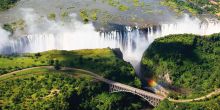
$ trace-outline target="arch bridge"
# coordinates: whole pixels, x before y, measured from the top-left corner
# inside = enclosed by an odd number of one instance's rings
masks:
[[[105,83],[109,85],[109,89],[111,93],[118,92],[126,92],[131,93],[137,95],[141,97],[145,100],[149,102],[151,105],[155,107],[156,106],[160,103],[160,101],[164,100],[166,97],[167,96],[159,95],[155,94],[147,91],[136,88],[128,85],[117,82],[110,80],[104,78],[92,72],[80,69],[73,68],[75,69],[73,70],[77,70],[89,73],[93,78]],[[72,68],[64,68],[67,69],[74,69]]]
[[[141,97],[145,100],[149,102],[151,105],[155,107],[156,106],[160,103],[160,101],[164,100],[167,97],[160,95],[159,95],[143,90],[127,85],[117,82],[110,80],[104,78],[99,76],[95,76],[94,78],[103,82],[107,83],[109,85],[109,89],[111,93],[118,92],[126,92],[131,93],[137,95]]]

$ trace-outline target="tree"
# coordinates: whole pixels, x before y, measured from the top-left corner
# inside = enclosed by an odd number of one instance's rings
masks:
[[[56,70],[60,70],[61,69],[60,65],[61,66],[58,59],[57,61],[56,59],[54,66],[54,67]]]
[[[49,65],[54,65],[54,60],[52,59],[48,61]]]
[[[81,55],[79,58],[79,64],[82,65],[83,63],[83,59]]]
[[[141,88],[141,82],[139,78],[135,77],[134,81],[134,85],[137,87]]]
[[[36,53],[35,56],[37,58],[41,56],[41,54],[40,53]]]

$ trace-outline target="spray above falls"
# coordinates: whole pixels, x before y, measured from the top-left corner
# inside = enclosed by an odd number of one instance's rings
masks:
[[[9,33],[0,28],[0,33],[3,37],[1,38],[0,45],[0,53],[4,54],[19,53],[35,52],[39,52],[56,49],[61,50],[72,50],[85,49],[108,48],[106,47],[115,48],[120,48],[123,54],[123,59],[129,62],[136,68],[137,72],[139,71],[139,66],[142,56],[144,52],[147,48],[156,38],[163,37],[170,34],[182,34],[187,33],[191,34],[206,35],[220,32],[220,22],[209,22],[204,23],[200,20],[196,18],[192,18],[186,15],[186,16],[174,23],[160,24],[161,25],[150,26],[146,28],[139,29],[138,27],[133,27],[121,25],[114,25],[114,28],[109,31],[96,31],[96,30],[92,23],[84,24],[76,20],[75,14],[70,15],[71,20],[67,23],[58,20],[56,21],[51,21],[44,17],[42,18],[31,9],[21,9],[25,22],[26,26],[25,30],[27,34],[14,38],[9,37]]]

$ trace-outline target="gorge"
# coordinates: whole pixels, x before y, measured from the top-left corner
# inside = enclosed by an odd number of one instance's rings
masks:
[[[113,109],[126,110],[154,109],[155,110],[200,110],[219,109],[220,95],[219,97],[220,80],[219,70],[220,48],[220,21],[218,17],[204,10],[198,10],[198,6],[204,6],[204,9],[208,9],[213,6],[215,12],[219,9],[217,0],[213,0],[216,4],[210,4],[208,0],[202,2],[195,0],[14,0],[5,0],[0,2],[0,92],[0,109],[54,109],[67,110],[71,109],[78,110],[109,110]],[[108,83],[106,84],[96,78],[103,78],[121,83],[139,89],[125,89]],[[136,90],[140,89],[162,97],[162,100],[155,99],[151,100],[144,94],[140,95]],[[88,76],[88,73],[93,73],[99,75],[95,77]],[[195,11],[205,11],[202,13],[190,13]],[[76,68],[71,71],[62,68]],[[78,69],[84,71],[74,71]],[[48,68],[40,68],[44,66]]]
[[[204,21],[199,19],[195,17],[191,17],[188,15],[184,15],[180,20],[179,18],[177,22],[164,24],[154,25],[148,27],[142,28],[131,26],[122,25],[116,24],[108,24],[112,28],[105,30],[98,30],[92,23],[84,24],[78,21],[75,14],[70,14],[71,22],[68,24],[64,22],[60,21],[51,21],[46,18],[42,18],[32,9],[21,9],[24,16],[24,19],[27,26],[26,31],[27,31],[26,35],[21,35],[19,32],[20,36],[9,37],[10,35],[9,33],[1,29],[1,33],[5,33],[4,39],[0,43],[0,54],[26,53],[33,53],[40,52],[57,49],[58,50],[74,50],[85,49],[108,48],[106,47],[115,48],[120,48],[123,54],[123,59],[128,62],[129,62],[135,67],[137,72],[139,72],[140,67],[139,67],[142,56],[145,51],[150,44],[157,38],[163,37],[167,35],[174,34],[186,34],[208,35],[220,32],[220,21],[212,21],[208,19]]]

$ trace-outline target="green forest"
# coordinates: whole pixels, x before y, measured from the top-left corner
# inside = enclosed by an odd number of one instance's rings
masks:
[[[2,55],[0,57],[0,73],[3,74],[22,69],[27,68],[39,66],[59,65],[65,67],[72,67],[79,68],[92,71],[108,79],[125,83],[132,85],[133,85],[133,82],[129,82],[139,78],[136,78],[135,71],[132,66],[128,63],[124,61],[116,55],[114,51],[106,48],[107,49],[82,50],[68,51],[64,51],[55,50],[39,53],[32,54],[10,55],[6,56]],[[136,84],[139,88],[140,86],[139,82]]]
[[[14,4],[18,1],[20,0],[1,0],[0,3],[0,11],[2,11],[10,8],[10,7],[14,6]]]
[[[196,98],[207,94],[215,90],[220,87],[220,62],[220,34],[215,34],[208,36],[200,36],[188,34],[181,35],[170,35],[166,37],[157,39],[146,51],[142,60],[143,65],[146,69],[144,70],[146,75],[150,75],[159,81],[166,84],[167,83],[169,88],[173,92],[171,92],[169,97],[176,99],[185,99]],[[181,104],[177,106],[182,107],[181,110],[188,109],[186,107],[193,109],[193,106],[198,107],[204,107],[207,109],[211,108],[214,109],[220,108],[219,103],[220,98],[216,96],[211,101],[203,102],[195,104],[194,103],[190,104]],[[164,78],[162,77],[166,74],[169,74],[171,81],[172,79],[172,84],[168,84]],[[163,106],[169,106],[165,102],[160,104]]]
[[[106,85],[93,79],[85,73],[78,71],[59,71],[47,69],[36,69],[30,70],[23,72],[16,73],[16,75],[12,75],[11,77],[3,78],[0,83],[1,95],[0,106],[4,109],[13,109],[18,110],[22,109],[43,110],[47,109],[68,110],[68,109],[75,110],[86,110],[90,109],[105,110],[112,109],[113,107],[119,109],[136,109],[140,108],[144,105],[144,101],[139,101],[139,98],[127,94],[119,93],[112,93],[112,94],[108,92],[108,85]],[[126,100],[126,103],[123,102]]]
[[[220,11],[220,1],[218,0],[212,0],[212,2],[209,0],[165,0],[161,2],[163,5],[168,6],[173,9],[177,12],[183,12],[187,11],[193,14],[205,14],[210,13],[216,15],[218,15]]]
[[[0,0],[0,105],[0,110],[220,110],[220,35],[219,31],[220,23],[217,19],[220,19],[220,0],[53,0],[49,1],[45,0]],[[144,90],[145,92],[134,89],[125,91],[118,88],[120,92],[115,91],[111,92],[108,84],[101,81],[100,77],[110,80],[117,82]],[[75,46],[81,48],[81,42],[83,50],[50,50],[53,49],[76,49]],[[171,33],[184,33],[198,33],[202,35],[186,34],[172,34]],[[108,47],[110,48],[96,49],[86,49],[86,47],[96,48]],[[190,22],[193,26],[193,28],[184,24]],[[159,105],[149,104],[160,101]],[[39,53],[22,53],[35,51]],[[172,35],[164,36],[164,34],[170,34]],[[141,60],[140,55],[144,55]],[[203,33],[208,34],[203,36]]]
[[[145,108],[148,106],[147,102],[138,97],[128,93],[109,93],[108,85],[93,79],[85,73],[78,71],[69,71],[59,70],[59,68],[64,66],[84,69],[93,71],[102,76],[115,81],[119,81],[133,86],[140,87],[140,83],[139,79],[135,77],[134,71],[130,64],[126,63],[121,59],[117,57],[113,50],[107,49],[97,49],[95,50],[89,50],[67,51],[51,51],[40,53],[32,54],[28,54],[8,56],[2,56],[0,58],[2,74],[8,73],[9,72],[37,66],[54,65],[55,69],[48,69],[44,68],[40,69],[35,69],[23,71],[11,75],[7,75],[0,77],[0,103],[1,109],[49,109],[53,108],[59,110],[66,110],[70,109],[79,110],[85,109],[86,110],[108,110],[113,108],[123,110],[129,110]],[[4,61],[4,65],[2,64]]]

